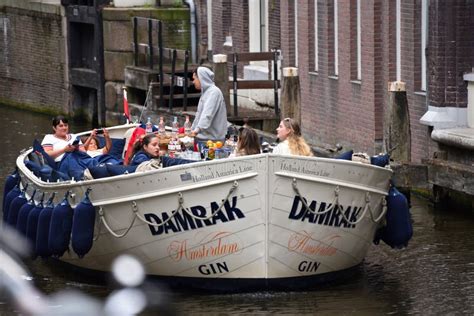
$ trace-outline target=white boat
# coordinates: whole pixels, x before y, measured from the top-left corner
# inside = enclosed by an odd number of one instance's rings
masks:
[[[144,264],[147,273],[173,283],[212,289],[238,290],[276,288],[282,289],[303,288],[351,270],[362,262],[373,240],[376,229],[382,224],[386,210],[385,201],[392,173],[390,169],[346,160],[266,154],[198,162],[155,170],[84,181],[67,181],[52,183],[41,181],[23,164],[30,151],[26,151],[18,157],[17,163],[23,183],[47,193],[57,192],[56,203],[67,190],[71,192],[69,201],[73,207],[80,202],[87,189],[91,190],[89,195],[97,213],[93,246],[89,253],[80,259],[73,251],[66,252],[60,260],[78,267],[100,271],[108,271],[114,258],[120,254],[127,253],[134,255]],[[130,125],[108,128],[112,137],[121,138]]]

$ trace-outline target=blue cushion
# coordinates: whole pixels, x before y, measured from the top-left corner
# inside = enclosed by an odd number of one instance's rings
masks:
[[[96,179],[102,178],[130,173],[136,172],[135,171],[137,166],[112,165],[110,164],[101,164],[101,165],[93,167],[88,168],[93,178]]]
[[[371,164],[374,165],[382,167],[387,166],[385,165],[389,164],[390,155],[388,154],[383,154],[379,155],[370,157]]]
[[[122,155],[125,144],[125,138],[120,139],[118,138],[111,138],[112,144],[112,146],[108,154],[119,160],[122,160]],[[98,137],[99,143],[99,147],[101,148],[105,146],[105,138],[103,137]]]
[[[162,163],[163,167],[167,167],[177,165],[186,164],[195,162],[194,160],[190,160],[178,158],[173,158],[165,156],[163,156],[162,159]]]
[[[41,154],[48,165],[55,170],[59,169],[57,168],[58,166],[54,159],[48,155],[42,146],[40,142],[36,139],[34,139],[33,144],[33,150]]]
[[[93,178],[96,179],[107,177],[109,177],[110,176],[108,171],[106,165],[98,165],[100,166],[90,167],[88,168]]]
[[[38,163],[28,160],[25,161],[25,166],[30,170],[38,177],[40,177],[40,173],[41,167]]]
[[[108,172],[110,176],[122,175],[123,174],[130,173],[134,173],[137,167],[138,166],[131,166],[119,165],[115,165],[107,164],[106,167]]]
[[[352,150],[345,152],[334,158],[339,159],[348,160],[352,160],[353,150]]]
[[[42,166],[39,172],[42,181],[56,182],[58,180],[64,180],[62,181],[70,180],[69,176],[59,171],[52,169],[49,165],[45,165],[43,166]]]

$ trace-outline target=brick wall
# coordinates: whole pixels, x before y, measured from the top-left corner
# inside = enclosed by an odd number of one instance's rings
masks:
[[[395,80],[396,62],[395,43],[395,1],[361,1],[361,41],[362,77],[360,81],[354,80],[357,68],[355,30],[356,24],[355,1],[338,1],[338,76],[334,76],[334,0],[318,0],[319,71],[314,73],[314,3],[299,2],[298,11],[298,44],[302,107],[302,113],[308,113],[302,117],[303,132],[311,143],[332,146],[338,142],[357,151],[366,151],[372,154],[381,150],[383,131],[383,110],[388,106],[389,96],[387,89],[387,83]],[[426,111],[426,96],[420,92],[421,78],[421,1],[402,1],[402,81],[406,82],[412,132],[412,157],[415,162],[426,157],[430,141],[428,128],[420,124],[419,120]],[[289,32],[292,23],[290,12],[288,16],[282,16],[282,45],[285,57],[289,56],[290,62],[293,50]],[[282,1],[281,12],[290,11],[292,1]]]
[[[413,161],[419,161],[423,158],[428,158],[429,145],[431,140],[428,127],[420,123],[420,119],[427,112],[426,95],[421,90],[421,0],[412,0],[410,1],[402,1],[401,12],[401,58],[402,62],[401,67],[401,80],[405,82],[409,109],[411,138],[411,155]]]
[[[464,72],[471,72],[474,64],[474,2],[470,1],[453,0],[449,2],[436,1],[431,4],[430,8],[429,25],[430,23],[429,34],[429,48],[427,62],[430,65],[428,77],[429,97],[429,104],[435,106],[442,107],[446,106],[453,107],[466,107],[467,103],[467,88],[462,76]]]
[[[280,6],[281,6],[280,10],[281,14],[280,20],[281,28],[281,42],[282,52],[283,56],[282,67],[295,67],[295,50],[294,45],[295,41],[294,34],[295,36],[294,11],[294,1],[281,1]],[[303,7],[307,5],[306,3],[302,4]]]
[[[332,146],[338,142],[349,148],[373,152],[375,139],[374,78],[374,16],[373,3],[368,1],[362,1],[362,39],[363,44],[362,49],[362,82],[351,81],[351,58],[354,54],[351,49],[351,26],[353,25],[350,2],[339,2],[338,9],[339,14],[338,63],[339,76],[334,77],[334,25],[333,14],[334,10],[333,1],[318,1],[319,36],[319,72],[314,74],[314,40],[310,40],[314,35],[314,8],[312,4],[300,2],[298,8],[298,43],[302,106],[302,113],[309,113],[302,117],[302,125],[304,133],[311,143]],[[284,46],[285,56],[291,55],[291,47]]]
[[[272,1],[269,1],[268,25],[269,31],[269,35],[268,44],[269,50],[276,49],[281,49],[281,39],[280,32],[281,34],[280,19],[280,13],[281,15],[280,6],[280,0],[276,0]]]
[[[3,7],[0,12],[0,32],[3,38],[0,42],[0,78],[1,82],[0,95],[0,102],[25,105],[42,109],[49,108],[54,111],[68,112],[68,94],[65,67],[65,47],[62,32],[60,15],[8,7]]]
[[[356,72],[354,30],[356,1],[338,1],[339,37],[339,49],[338,53],[339,75],[334,78],[333,0],[316,0],[312,1],[298,1],[298,59],[301,89],[302,125],[304,134],[312,144],[333,146],[337,141],[355,150],[375,153],[380,150],[383,134],[383,113],[389,102],[388,82],[396,80],[396,0],[361,0],[362,56],[362,78],[360,82],[354,81]],[[455,0],[451,1],[430,1],[428,52],[427,60],[429,105],[465,107],[466,103],[466,84],[462,79],[462,74],[471,70],[474,63],[474,32],[474,5],[472,1]],[[421,0],[401,0],[401,80],[406,83],[410,117],[412,144],[412,160],[417,161],[430,156],[431,140],[429,127],[420,124],[419,120],[427,111],[427,95],[421,89]],[[228,53],[222,46],[225,37],[231,31],[236,51],[248,51],[248,26],[247,2],[213,1],[213,32],[214,53]],[[283,56],[282,67],[295,66],[295,0],[269,1],[269,48],[281,47]],[[316,2],[318,6],[319,71],[314,73],[314,6]]]

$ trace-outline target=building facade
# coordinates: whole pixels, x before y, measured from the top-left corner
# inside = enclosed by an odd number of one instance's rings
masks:
[[[239,2],[224,0],[208,0],[198,2],[201,52],[208,52],[208,56],[218,53],[261,51],[280,49],[282,54],[282,67],[298,67],[301,87],[301,122],[305,137],[314,144],[331,147],[338,143],[348,148],[373,154],[381,151],[383,136],[383,115],[389,101],[388,82],[401,81],[405,83],[409,110],[411,139],[411,158],[415,163],[429,157],[438,146],[430,137],[432,129],[466,125],[467,85],[463,78],[463,74],[472,70],[474,60],[474,10],[472,1],[460,0],[449,1],[425,0],[316,0],[312,1],[270,0],[251,0]],[[232,36],[232,47],[225,45],[227,36]]]

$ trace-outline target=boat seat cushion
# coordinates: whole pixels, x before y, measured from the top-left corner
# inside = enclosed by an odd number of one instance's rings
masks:
[[[90,173],[94,179],[98,179],[103,178],[135,172],[136,166],[113,165],[109,164],[100,164],[100,165],[88,168]]]
[[[38,177],[43,181],[55,182],[58,180],[71,180],[68,176],[63,173],[51,168],[49,165],[45,164],[46,165],[41,165],[33,161],[29,160],[25,161],[25,166],[30,170]]]
[[[339,159],[348,160],[352,160],[353,150],[349,150],[349,151],[343,153],[336,157],[334,158]]]
[[[163,168],[177,165],[186,164],[192,163],[196,161],[192,160],[190,160],[178,158],[173,158],[165,156],[163,156],[162,159],[162,164]]]
[[[111,138],[112,142],[112,146],[108,154],[114,157],[119,160],[123,160],[123,153],[125,144],[125,140],[123,137],[122,139],[118,138]],[[105,146],[105,141],[104,137],[100,136],[98,137],[99,141],[99,147],[101,148]]]
[[[45,165],[46,163],[44,160],[43,156],[38,152],[37,151],[33,151],[29,154],[28,155],[28,159],[33,162],[41,166]]]
[[[36,139],[34,139],[33,144],[33,151],[38,153],[42,156],[44,160],[52,169],[57,170],[58,170],[58,165],[52,157],[47,154],[40,142]]]
[[[32,171],[34,175],[38,176],[36,177],[40,177],[40,175],[41,165],[34,161],[30,160],[26,160],[25,162],[25,166],[31,171]]]
[[[131,173],[135,172],[137,166],[131,166],[119,165],[115,165],[107,164],[106,167],[108,172],[110,176],[122,175],[123,174]]]

